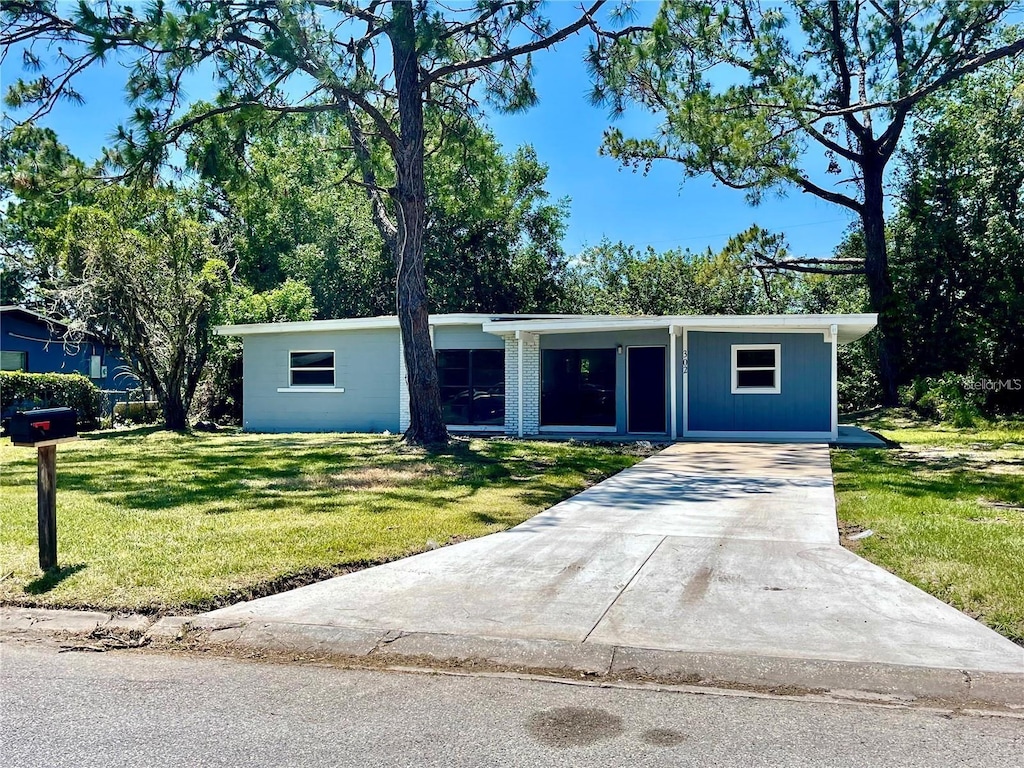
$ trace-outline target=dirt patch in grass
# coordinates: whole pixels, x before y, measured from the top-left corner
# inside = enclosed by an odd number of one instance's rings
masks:
[[[838,523],[840,542],[841,546],[855,552],[860,549],[862,540],[851,538],[868,530],[866,527],[840,519]]]
[[[966,470],[996,474],[1024,474],[1024,452],[1015,447],[1008,449],[1004,446],[975,444],[965,447],[920,445],[907,447],[895,452],[896,457],[901,461],[919,466],[924,469],[934,471]]]
[[[279,480],[262,486],[279,490],[321,490],[330,489],[342,491],[382,491],[415,486],[429,480],[457,480],[461,474],[457,471],[438,467],[422,461],[397,463],[383,466],[363,466],[339,472],[316,472]]]

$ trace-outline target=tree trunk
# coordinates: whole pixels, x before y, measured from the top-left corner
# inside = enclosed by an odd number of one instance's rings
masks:
[[[898,387],[901,382],[903,345],[898,298],[894,291],[889,268],[885,228],[883,180],[884,163],[880,163],[877,168],[864,164],[864,204],[861,214],[865,243],[865,269],[869,300],[872,310],[878,314],[878,330],[879,336],[877,345],[883,405],[894,406],[898,404]]]
[[[180,396],[175,393],[169,393],[163,405],[164,419],[164,425],[167,430],[176,431],[183,431],[187,429],[187,408]]]
[[[399,149],[395,152],[396,184],[393,194],[397,213],[398,236],[395,251],[397,313],[402,334],[403,353],[407,369],[411,423],[405,435],[406,441],[414,445],[435,446],[448,444],[448,435],[442,416],[437,369],[429,331],[429,312],[423,256],[423,239],[426,216],[426,195],[424,173],[424,123],[419,64],[416,49],[415,21],[411,2],[394,2],[391,37],[399,114]]]

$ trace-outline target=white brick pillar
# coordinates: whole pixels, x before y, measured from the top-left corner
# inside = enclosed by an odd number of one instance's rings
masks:
[[[540,344],[538,335],[522,332],[522,361],[521,359],[523,390],[522,396],[523,410],[523,434],[528,435],[536,435],[539,429],[540,391]]]
[[[514,435],[518,434],[518,341],[514,334],[501,334],[505,345],[505,416],[504,429],[506,434]]]
[[[400,383],[399,394],[399,431],[402,435],[407,431],[410,425],[411,417],[408,378],[407,369],[404,356],[404,347],[401,334],[399,332],[399,342],[398,346]]]

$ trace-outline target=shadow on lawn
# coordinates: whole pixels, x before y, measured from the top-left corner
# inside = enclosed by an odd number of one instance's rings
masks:
[[[1024,474],[988,472],[981,471],[954,457],[923,458],[919,455],[905,456],[885,450],[863,449],[852,453],[836,456],[834,469],[837,485],[842,491],[879,492],[888,491],[911,497],[930,497],[952,500],[982,497],[989,500],[1013,504],[1024,504]]]
[[[25,585],[24,590],[28,595],[40,595],[49,592],[66,579],[88,567],[86,563],[77,563],[50,569]]]
[[[460,503],[486,488],[521,488],[524,502],[542,507],[555,503],[580,486],[567,478],[581,476],[587,484],[631,465],[636,457],[627,452],[567,444],[546,444],[541,446],[501,440],[455,441],[444,449],[429,451],[406,447],[398,436],[283,436],[244,434],[192,434],[170,433],[150,427],[90,436],[88,450],[67,451],[60,459],[60,488],[76,490],[140,511],[160,511],[185,505],[208,506],[211,514],[229,514],[236,504],[245,509],[275,509],[288,499],[324,499],[333,511],[367,506],[369,495],[387,503],[427,504],[444,509]],[[353,487],[352,478],[376,470],[403,475],[394,482]]]

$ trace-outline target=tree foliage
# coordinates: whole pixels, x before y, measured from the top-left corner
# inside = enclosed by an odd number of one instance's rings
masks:
[[[757,254],[769,251],[782,258],[788,251],[784,237],[754,225],[731,238],[720,251],[707,250],[697,253],[680,248],[658,253],[651,246],[644,250],[606,240],[582,252],[573,263],[567,283],[567,311],[603,314],[702,315],[727,314],[781,314],[797,312],[835,312],[840,300],[825,277],[820,275],[795,275],[756,268]]]
[[[40,236],[54,227],[73,206],[87,204],[94,199],[96,184],[89,179],[89,171],[81,160],[73,156],[52,130],[28,125],[16,127],[5,135],[0,143],[0,288],[0,304],[37,304],[43,301],[42,292],[53,287],[57,266],[36,251]]]
[[[208,188],[208,199],[233,243],[235,276],[243,283],[264,291],[286,279],[301,280],[311,287],[319,318],[371,316],[393,312],[394,265],[373,223],[371,207],[362,192],[346,183],[344,156],[351,139],[342,119],[330,113],[249,120],[243,127],[223,119],[210,121],[190,137],[186,157]],[[425,167],[428,193],[424,247],[429,303],[435,312],[486,311],[515,312],[549,311],[559,298],[559,283],[566,259],[560,244],[567,208],[565,201],[551,201],[545,187],[547,169],[527,146],[506,157],[493,135],[474,120],[461,122],[459,140],[438,144],[440,128],[428,123],[428,155]]]
[[[190,407],[210,352],[213,321],[219,299],[229,283],[228,270],[204,226],[184,214],[166,195],[146,195],[124,187],[105,191],[94,206],[74,207],[47,236],[47,242],[41,246],[54,255],[61,272],[54,297],[58,306],[67,308],[71,330],[90,331],[118,344],[136,377],[157,396],[167,429],[185,430]]]
[[[224,294],[217,308],[216,319],[217,324],[242,324],[310,321],[315,318],[316,308],[313,293],[305,283],[287,278],[282,284],[266,291],[256,291],[242,283],[234,283]],[[228,421],[239,423],[242,417],[243,374],[242,339],[234,336],[217,336],[211,339],[208,367],[202,376],[196,396],[196,410],[201,417],[221,422]]]
[[[973,383],[988,379],[992,387],[981,393],[991,408],[1019,411],[1024,404],[1024,394],[1017,388],[996,383],[1019,378],[1024,370],[1024,257],[1024,98],[1024,62],[1014,60],[963,81],[943,97],[931,101],[911,145],[904,154],[899,189],[899,205],[892,227],[894,279],[908,328],[906,358],[917,376],[938,378],[947,373],[967,375]]]
[[[892,285],[885,237],[884,182],[887,165],[899,146],[908,121],[929,96],[986,65],[1024,51],[1024,38],[1016,31],[1005,32],[999,25],[1014,6],[1011,2],[962,3],[958,2],[917,3],[900,0],[844,0],[776,5],[747,0],[665,0],[652,26],[606,32],[593,50],[591,60],[599,79],[594,98],[621,112],[631,100],[665,118],[655,138],[632,138],[613,128],[606,133],[605,151],[630,165],[646,167],[658,160],[678,162],[687,176],[709,174],[721,184],[743,191],[754,204],[767,192],[795,189],[844,207],[859,217],[864,237],[864,266],[871,307],[879,313],[881,375],[887,401],[893,402],[902,371],[899,307]]]
[[[424,247],[431,307],[440,312],[551,312],[560,299],[562,279],[567,260],[561,245],[567,213],[567,200],[550,201],[545,185],[548,170],[530,146],[524,146],[506,158],[492,134],[474,127],[455,152],[442,149],[427,163],[428,187],[436,192],[429,199]]]
[[[442,127],[472,115],[482,94],[509,111],[525,108],[537,98],[531,84],[532,54],[551,46],[589,25],[602,2],[596,2],[565,27],[553,28],[538,3],[509,0],[450,7],[442,3],[383,0],[368,2],[301,0],[268,3],[261,0],[182,0],[139,6],[111,2],[95,7],[81,2],[64,16],[55,2],[6,3],[0,41],[7,49],[26,43],[25,61],[44,73],[14,82],[7,94],[8,105],[41,115],[62,98],[81,98],[74,90],[75,75],[116,54],[131,67],[126,89],[135,106],[133,127],[120,130],[118,150],[110,158],[121,165],[154,167],[166,158],[167,148],[203,121],[225,114],[243,115],[257,109],[282,113],[336,112],[344,117],[351,139],[351,180],[362,188],[370,202],[373,220],[391,254],[396,276],[397,307],[409,380],[411,423],[406,436],[412,443],[435,444],[448,440],[441,414],[437,374],[429,336],[427,287],[423,246],[426,227],[425,116],[431,113]],[[184,75],[199,71],[210,75],[216,92],[209,109],[182,113]],[[61,44],[49,69],[42,60],[47,45]]]

